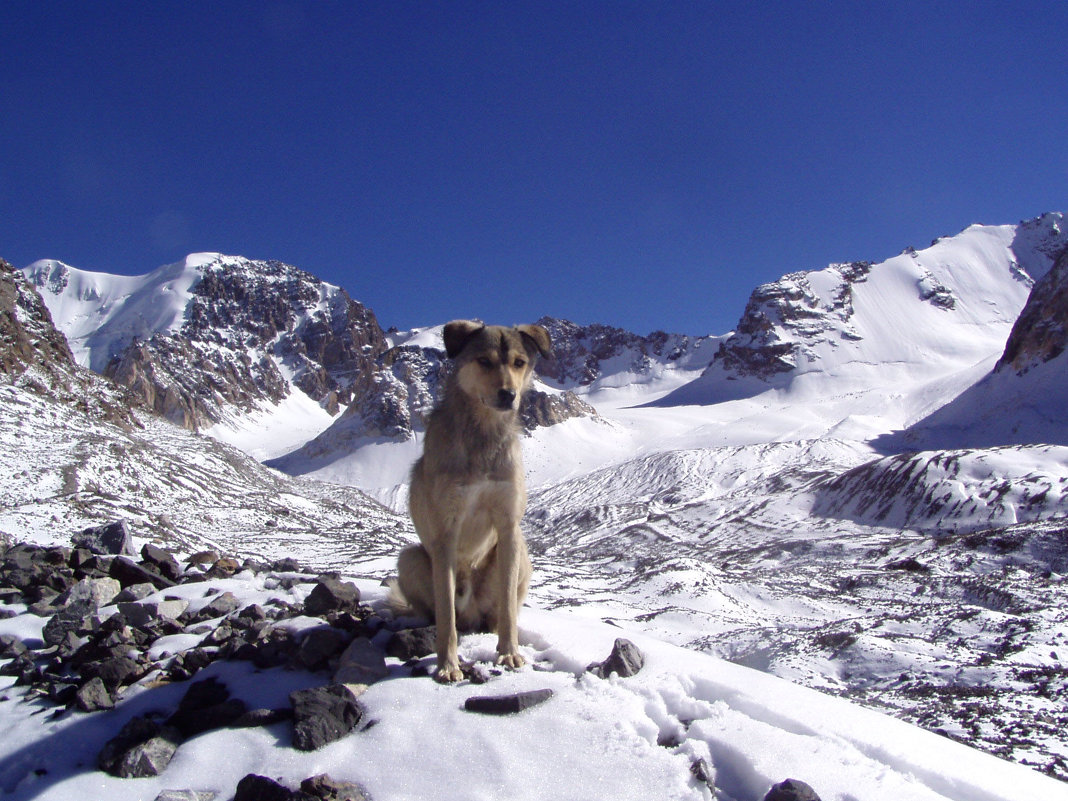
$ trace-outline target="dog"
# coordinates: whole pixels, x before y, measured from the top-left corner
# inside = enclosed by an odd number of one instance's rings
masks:
[[[455,320],[444,326],[443,337],[447,356],[454,361],[454,369],[445,381],[441,400],[428,417],[422,457],[415,463],[411,475],[409,510],[421,544],[408,547],[400,553],[391,599],[394,609],[432,618],[437,625],[435,679],[446,684],[463,679],[457,653],[458,629],[497,632],[497,664],[514,669],[526,664],[519,651],[517,617],[527,592],[532,567],[519,524],[527,502],[518,431],[518,408],[531,380],[535,359],[551,355],[549,332],[539,325],[489,326],[477,321]]]

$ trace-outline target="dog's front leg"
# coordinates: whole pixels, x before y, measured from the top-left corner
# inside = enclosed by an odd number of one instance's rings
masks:
[[[520,573],[521,561],[527,558],[525,542],[516,522],[499,530],[498,551],[498,590],[497,597],[498,655],[497,664],[512,668],[522,667],[525,663],[524,657],[519,653],[518,632],[518,616]]]
[[[444,547],[436,550],[432,557],[432,562],[436,631],[436,643],[438,663],[434,678],[439,682],[448,683],[460,681],[463,677],[460,669],[457,650],[458,644],[456,625],[455,593],[456,585],[456,556],[455,549],[451,547]]]

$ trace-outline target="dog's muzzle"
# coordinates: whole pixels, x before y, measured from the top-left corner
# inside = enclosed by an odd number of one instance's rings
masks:
[[[512,409],[516,398],[516,392],[509,389],[499,389],[497,396],[497,405],[500,410],[508,410]]]

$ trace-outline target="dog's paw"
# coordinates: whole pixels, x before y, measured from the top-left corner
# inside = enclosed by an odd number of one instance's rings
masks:
[[[526,663],[525,658],[518,653],[502,653],[497,657],[496,664],[510,669],[517,669],[523,667]]]
[[[435,681],[445,684],[455,683],[463,680],[463,674],[458,664],[446,664],[438,667],[434,674]]]

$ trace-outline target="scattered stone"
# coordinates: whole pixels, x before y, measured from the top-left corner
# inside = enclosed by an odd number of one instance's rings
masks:
[[[273,572],[284,573],[298,573],[302,571],[299,562],[295,559],[290,557],[277,560],[271,564],[270,568]]]
[[[193,615],[193,622],[201,622],[225,616],[230,614],[240,608],[241,603],[232,592],[226,591],[217,595]]]
[[[334,611],[356,611],[360,600],[360,592],[353,582],[343,582],[338,579],[323,576],[319,579],[305,602],[305,613],[311,616],[319,616]]]
[[[352,783],[335,780],[326,774],[323,774],[308,778],[301,782],[300,788],[303,793],[321,801],[370,801],[370,798],[360,786]]]
[[[217,792],[211,791],[177,790],[164,790],[156,796],[155,801],[212,801],[217,796]]]
[[[617,638],[615,642],[611,654],[604,662],[591,664],[586,670],[601,678],[608,678],[613,672],[621,678],[631,677],[640,671],[644,665],[644,654],[631,642],[624,638]]]
[[[170,552],[151,544],[146,543],[141,550],[141,559],[163,576],[176,582],[182,577],[182,570],[176,559]]]
[[[311,629],[301,641],[296,654],[297,661],[309,670],[318,670],[327,666],[330,659],[336,656],[345,646],[348,639],[344,632],[330,627]]]
[[[292,692],[290,699],[294,713],[293,745],[300,750],[309,751],[315,750],[348,734],[356,725],[362,716],[362,709],[353,693],[341,684],[332,684],[328,686]]]
[[[76,707],[85,713],[114,708],[115,702],[105,683],[99,676],[95,676],[76,689],[73,700]]]
[[[436,626],[428,626],[420,628],[406,629],[395,632],[390,638],[386,645],[386,653],[405,662],[411,659],[418,659],[434,653],[436,646]]]
[[[136,627],[143,627],[160,620],[177,621],[189,606],[189,601],[178,599],[151,602],[122,602],[117,604],[118,609],[129,625]]]
[[[788,779],[773,786],[765,796],[763,801],[822,801],[818,795],[811,786],[800,780]]]
[[[238,784],[234,801],[294,801],[292,791],[270,778],[254,774],[247,774]]]
[[[173,728],[162,726],[147,718],[135,717],[124,726],[117,736],[108,742],[98,756],[98,766],[107,773],[122,778],[139,778],[158,775],[166,768],[181,742],[181,734]]]
[[[466,711],[497,715],[513,714],[543,703],[554,697],[551,689],[546,688],[508,695],[496,696],[477,696],[466,699],[464,707]]]
[[[79,581],[58,597],[57,604],[68,605],[87,601],[94,611],[112,602],[122,589],[119,582],[112,578],[104,577],[102,578],[86,578]]]
[[[104,525],[85,529],[71,537],[74,548],[84,548],[96,554],[136,555],[129,530],[125,521],[115,521]]]
[[[176,586],[176,582],[171,580],[156,572],[123,556],[119,556],[112,560],[109,570],[109,575],[119,581],[124,588],[135,584],[150,583],[158,589],[168,589]]]
[[[152,583],[144,583],[130,585],[124,588],[117,594],[113,600],[116,603],[134,602],[142,600],[158,591]]]
[[[96,610],[88,600],[82,600],[70,604],[52,617],[45,624],[42,631],[42,638],[47,645],[57,645],[63,641],[68,633],[74,633],[89,628],[89,618]]]
[[[88,675],[96,675],[111,692],[123,687],[133,683],[143,676],[145,671],[137,662],[126,656],[117,656],[94,663],[89,663],[83,667],[83,672]]]
[[[210,578],[230,578],[241,570],[241,565],[237,560],[231,557],[223,557],[216,560],[209,569],[205,575]]]
[[[385,654],[366,637],[355,638],[340,656],[333,680],[339,684],[369,685],[389,675],[389,669],[385,662]]]

